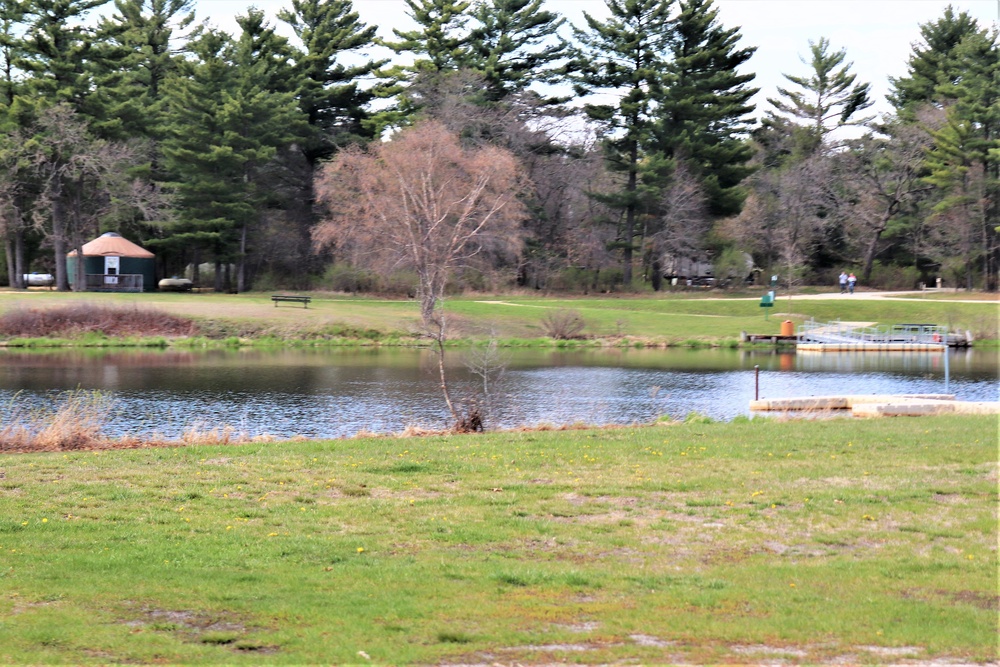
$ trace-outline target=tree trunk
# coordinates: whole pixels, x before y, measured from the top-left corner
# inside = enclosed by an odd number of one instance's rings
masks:
[[[873,233],[865,252],[864,263],[862,275],[862,282],[869,285],[874,261],[877,254],[878,245],[881,235],[886,227],[884,221],[881,226],[873,231]]]
[[[25,260],[24,229],[17,229],[14,233],[14,252],[15,282],[11,284],[21,289],[26,289],[27,285],[24,276],[27,271],[27,266]]]
[[[192,282],[195,287],[201,287],[200,280],[200,261],[201,255],[200,248],[195,247],[192,252]]]
[[[6,236],[4,245],[8,276],[8,283],[12,288],[16,288],[19,286],[16,277],[16,270],[14,256],[13,242],[10,236]]]
[[[245,274],[246,256],[247,234],[247,225],[243,224],[241,230],[239,260],[237,270],[237,284],[236,291],[242,294],[245,290]]]
[[[626,290],[630,288],[632,283],[633,239],[635,224],[636,205],[635,196],[637,188],[638,154],[638,142],[634,141],[630,145],[628,185],[627,190],[629,201],[626,208],[626,218],[624,234],[623,261],[623,280]]]
[[[57,192],[54,197],[51,210],[52,220],[53,251],[54,255],[56,287],[58,291],[70,291],[68,279],[66,249],[65,227],[66,223],[61,198],[61,193]],[[78,264],[83,261],[83,257],[77,257]]]
[[[214,291],[217,293],[223,293],[223,267],[222,262],[217,258],[215,261],[214,286]]]
[[[8,232],[4,240],[4,246],[8,276],[8,284],[13,288],[22,288],[23,272],[17,260],[16,253],[15,242],[14,238],[17,232]]]

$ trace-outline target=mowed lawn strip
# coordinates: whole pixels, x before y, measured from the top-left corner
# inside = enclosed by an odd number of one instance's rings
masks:
[[[0,663],[360,663],[608,663],[625,661],[707,663],[979,662],[997,660],[997,426],[995,417],[931,417],[914,419],[783,422],[760,420],[594,430],[516,432],[469,436],[372,439],[2,456],[0,464]]]
[[[722,343],[738,341],[741,331],[760,334],[778,333],[782,320],[789,319],[797,324],[809,319],[871,322],[883,326],[902,323],[933,323],[964,331],[971,330],[977,340],[997,340],[997,300],[972,303],[927,299],[895,300],[863,300],[831,293],[828,298],[810,299],[782,296],[766,314],[759,304],[759,295],[745,292],[727,299],[724,292],[709,292],[706,299],[686,293],[648,297],[608,296],[597,298],[556,298],[513,296],[471,296],[448,298],[443,306],[448,315],[449,339],[459,342],[494,338],[509,344],[552,344],[545,319],[564,311],[573,311],[585,321],[584,336],[618,344],[682,344],[694,342]],[[194,319],[203,337],[217,338],[265,339],[269,342],[306,339],[349,342],[353,336],[361,343],[413,344],[422,340],[417,301],[381,299],[313,292],[310,307],[274,307],[268,294],[254,293],[237,295],[157,293],[143,294],[82,294],[35,291],[28,293],[0,292],[0,314],[13,309],[58,307],[81,302],[132,308],[151,308]]]

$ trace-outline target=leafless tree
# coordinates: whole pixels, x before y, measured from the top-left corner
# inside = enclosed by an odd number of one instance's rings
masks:
[[[49,237],[54,253],[57,289],[64,290],[69,288],[66,266],[67,248],[74,248],[81,257],[84,238],[97,233],[100,221],[119,217],[126,211],[151,219],[158,217],[166,208],[166,200],[157,189],[130,176],[128,171],[145,161],[146,155],[140,144],[110,142],[94,138],[89,132],[86,121],[67,105],[57,105],[42,112],[37,121],[24,136],[24,156],[39,187],[32,214],[36,225]],[[74,282],[77,290],[85,290],[84,267],[80,260]]]
[[[649,236],[655,255],[689,259],[694,257],[704,248],[704,239],[711,226],[706,197],[700,184],[684,163],[680,162],[674,172],[671,184],[666,189],[661,201],[662,218],[658,230]],[[655,270],[659,263],[654,261],[653,265]]]
[[[862,281],[869,282],[874,262],[880,250],[880,240],[892,221],[908,212],[931,187],[921,177],[927,149],[931,142],[930,135],[921,127],[911,124],[898,124],[887,128],[887,135],[883,138],[868,135],[854,143],[850,149],[836,156],[845,192],[850,201],[845,219],[845,230],[853,245],[859,250],[862,263]]]
[[[477,148],[463,148],[457,137],[438,122],[426,121],[402,132],[390,142],[375,145],[366,151],[359,148],[344,150],[321,171],[316,191],[328,213],[312,232],[317,248],[334,247],[366,260],[369,267],[386,269],[403,266],[416,271],[421,318],[427,333],[438,346],[441,384],[448,407],[458,423],[462,420],[448,392],[444,365],[445,317],[438,307],[450,276],[459,268],[500,255],[515,255],[520,247],[520,224],[526,213],[518,198],[523,185],[517,163],[508,151],[489,145]]]
[[[30,213],[33,195],[33,184],[23,161],[23,139],[16,132],[0,137],[0,235],[3,239],[8,273],[8,283],[14,288],[25,288],[24,278],[27,268],[25,260],[25,234],[30,226]]]
[[[426,325],[435,325],[437,303],[443,297],[447,280],[454,270],[489,255],[516,253],[524,210],[517,197],[522,187],[518,166],[508,151],[489,146],[473,149],[462,148],[457,137],[432,120],[405,130],[390,142],[375,145],[367,151],[356,148],[345,150],[322,170],[317,188],[320,201],[328,212],[312,233],[317,248],[334,246],[365,256],[373,267],[407,266],[417,273],[422,322]]]
[[[828,155],[819,154],[795,162],[779,170],[761,171],[750,179],[751,193],[740,215],[726,222],[721,228],[725,235],[738,241],[741,246],[752,250],[765,260],[765,266],[774,263],[781,267],[778,272],[789,287],[800,280],[813,252],[823,240],[823,232],[836,210],[838,203],[833,195],[833,176]]]

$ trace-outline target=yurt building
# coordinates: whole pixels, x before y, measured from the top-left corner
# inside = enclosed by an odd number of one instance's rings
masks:
[[[131,292],[152,291],[156,290],[155,265],[155,255],[114,232],[108,232],[82,246],[83,266],[86,281],[86,291],[122,291]],[[75,284],[77,255],[75,250],[67,254],[67,271],[70,284]]]

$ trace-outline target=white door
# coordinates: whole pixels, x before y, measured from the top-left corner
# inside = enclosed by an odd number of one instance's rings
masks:
[[[105,259],[105,284],[117,284],[120,265],[120,257],[116,256],[107,256]]]

